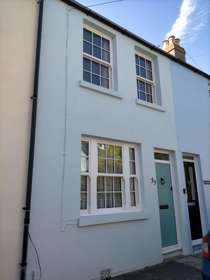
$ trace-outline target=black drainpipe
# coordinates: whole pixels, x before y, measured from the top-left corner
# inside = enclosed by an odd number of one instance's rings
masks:
[[[27,181],[26,192],[25,205],[23,209],[25,213],[24,222],[23,238],[22,247],[22,256],[20,265],[21,267],[20,276],[20,280],[25,280],[26,276],[27,259],[28,243],[29,233],[30,215],[32,184],[33,169],[34,159],[35,136],[36,124],[37,105],[38,91],[39,70],[40,62],[41,39],[42,33],[42,26],[43,10],[44,0],[38,1],[39,5],[38,27],[37,34],[36,52],[35,63],[34,81],[32,101],[32,110],[31,123],[30,142],[29,155],[28,170]]]

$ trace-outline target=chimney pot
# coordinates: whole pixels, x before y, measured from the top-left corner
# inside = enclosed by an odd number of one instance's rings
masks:
[[[176,36],[172,35],[168,37],[169,43],[173,43],[175,41],[175,37]]]
[[[165,39],[163,42],[163,49],[167,48],[167,47],[169,43],[168,39]]]
[[[175,38],[175,42],[174,40],[175,44],[180,45],[180,39],[179,38]]]

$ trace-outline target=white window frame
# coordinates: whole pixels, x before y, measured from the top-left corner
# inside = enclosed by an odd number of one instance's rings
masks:
[[[87,210],[80,210],[80,215],[102,214],[115,213],[119,213],[135,211],[140,211],[142,206],[141,199],[140,184],[139,157],[139,153],[140,147],[136,144],[131,144],[122,142],[89,137],[83,136],[80,141],[87,141],[89,144],[89,171],[85,173],[80,174],[88,176],[88,195]],[[97,177],[99,176],[122,177],[122,207],[110,208],[105,208],[97,209]],[[117,145],[122,146],[122,153],[123,173],[121,174],[98,173],[98,155],[97,144],[99,143],[113,145]],[[131,206],[130,199],[130,177],[134,177],[137,182],[136,187],[136,206]],[[129,148],[134,148],[135,154],[135,160],[136,174],[130,174]]]
[[[146,78],[140,77],[142,76],[137,75],[136,70],[136,58],[135,61],[135,67],[136,79],[136,83],[137,85],[137,80],[150,84],[152,87],[152,95],[153,101],[152,103],[147,101],[148,100],[143,100],[139,98],[138,97],[138,91],[137,86],[136,84],[137,99],[148,104],[157,104],[156,87],[155,77],[154,66],[154,62],[152,58],[146,55],[139,52],[135,52],[135,56],[141,57],[151,62],[152,72],[153,81]]]
[[[100,59],[92,55],[88,54],[83,51],[83,46],[82,49],[83,58],[86,58],[92,61],[103,65],[109,68],[109,87],[107,88],[100,85],[101,86],[93,84],[95,83],[89,82],[87,83],[89,83],[102,88],[108,89],[112,89],[113,87],[113,49],[113,45],[112,38],[92,27],[86,24],[83,24],[83,33],[85,28],[86,29],[91,32],[96,34],[101,37],[108,40],[110,45],[110,62]],[[84,36],[82,39],[82,43],[83,45]],[[82,73],[83,71],[83,62],[82,64]]]

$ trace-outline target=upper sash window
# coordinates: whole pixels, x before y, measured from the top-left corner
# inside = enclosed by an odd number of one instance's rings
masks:
[[[154,75],[153,62],[150,60],[142,56],[136,54],[135,56],[136,70],[137,90],[137,98],[140,100],[151,103],[157,103],[156,101],[155,90]]]
[[[110,89],[111,87],[111,40],[103,35],[88,29],[84,27],[83,32],[83,80],[102,87]]]

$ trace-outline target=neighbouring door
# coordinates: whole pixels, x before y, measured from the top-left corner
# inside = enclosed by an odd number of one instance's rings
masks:
[[[188,203],[188,208],[190,221],[191,233],[192,240],[196,240],[202,238],[202,231],[200,213],[199,202],[198,198],[197,185],[195,169],[195,165],[193,161],[192,162],[184,161],[185,178],[187,191]]]
[[[177,234],[175,216],[174,206],[173,193],[171,176],[170,163],[164,163],[156,162],[156,175],[158,191],[159,202],[160,214],[161,236],[162,238],[162,246],[163,248],[171,246],[177,245]]]

